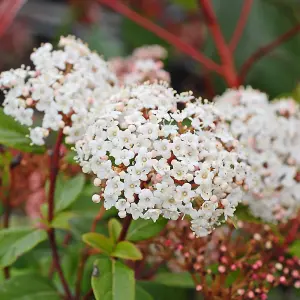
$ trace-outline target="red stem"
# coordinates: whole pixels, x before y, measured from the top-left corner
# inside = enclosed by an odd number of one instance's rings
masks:
[[[144,28],[153,33],[187,55],[200,63],[207,69],[221,74],[221,67],[197,50],[190,45],[184,42],[175,35],[169,32],[163,28],[157,25],[148,19],[140,15],[119,1],[115,0],[98,0],[99,3],[106,6],[115,11],[126,17],[139,25]]]
[[[283,244],[283,249],[286,249],[290,243],[292,243],[296,238],[297,233],[300,226],[299,218],[299,214],[295,219],[293,219],[291,228],[290,229],[287,235]]]
[[[216,94],[210,72],[206,70],[206,71],[203,72],[203,80],[206,92],[207,92],[208,97],[212,99]]]
[[[66,298],[67,300],[71,300],[73,299],[67,282],[64,276],[62,268],[61,269],[60,259],[56,243],[55,236],[55,231],[52,229],[51,228],[48,232],[48,237],[52,254],[52,258],[59,277],[63,286],[64,292],[65,290]]]
[[[0,37],[5,33],[7,29],[13,21],[16,15],[19,10],[24,4],[27,0],[3,0],[0,4]]]
[[[282,35],[280,36],[274,41],[262,47],[252,54],[248,59],[242,66],[240,71],[239,78],[240,82],[245,82],[246,77],[253,64],[263,57],[268,54],[276,48],[295,35],[300,31],[300,23]]]
[[[230,87],[235,87],[239,86],[239,83],[237,73],[235,69],[233,58],[232,54],[224,38],[214,11],[211,0],[198,0],[201,7],[209,29],[211,32],[222,63],[222,74],[227,83]]]
[[[122,230],[118,239],[118,242],[124,241],[126,237],[128,230],[132,220],[132,215],[128,214],[125,218],[123,223]]]
[[[241,12],[240,17],[238,21],[234,32],[230,42],[229,45],[230,51],[234,52],[242,35],[242,34],[247,23],[248,18],[251,11],[252,3],[253,5],[253,0],[244,0],[244,4]]]
[[[93,289],[91,288],[83,298],[83,300],[89,300],[93,295]]]
[[[58,132],[58,136],[57,139],[50,157],[50,167],[49,165],[50,171],[50,183],[48,197],[48,206],[49,204],[48,211],[48,222],[51,223],[53,219],[54,215],[55,205],[54,199],[56,184],[56,180],[59,169],[60,149],[61,143],[62,145],[63,135],[63,131],[62,129]]]
[[[60,147],[62,143],[63,137],[63,133],[62,129],[58,132],[58,136],[50,158],[50,182],[48,198],[48,221],[50,225],[54,216],[54,212],[55,206],[54,199],[56,183],[57,176],[59,168],[60,151]],[[48,237],[53,258],[53,262],[63,286],[66,295],[68,300],[72,299],[72,295],[69,288],[66,280],[63,273],[60,262],[60,259],[55,238],[55,230],[50,227],[48,231]]]
[[[7,228],[9,227],[9,223],[11,211],[11,209],[9,197],[7,197],[7,198],[4,205],[5,211],[4,209],[3,224],[3,228]]]
[[[8,196],[5,201],[4,206],[4,208],[3,225],[4,228],[9,228],[9,224],[11,212],[10,199],[10,197]],[[8,266],[3,269],[5,279],[9,279],[10,277],[10,268]],[[11,178],[11,184],[12,186],[12,182],[13,178]],[[12,188],[11,186],[10,191]]]
[[[10,202],[10,194],[12,191],[14,187],[14,180],[15,182],[14,175],[14,170],[13,172],[12,167],[10,164],[9,177],[10,175],[9,182],[9,189],[8,194],[3,204],[4,204],[4,208],[3,225],[4,228],[9,228],[10,222],[11,211],[12,209]],[[10,277],[10,269],[8,266],[3,269],[4,277],[5,279],[9,279]]]

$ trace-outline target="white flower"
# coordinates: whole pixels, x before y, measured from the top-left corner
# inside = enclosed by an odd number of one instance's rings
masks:
[[[157,203],[157,200],[154,196],[151,190],[147,189],[143,189],[139,194],[139,201],[138,203],[139,207],[144,208],[142,209],[150,208],[154,208],[156,203]]]
[[[176,137],[175,137],[173,142],[172,145],[172,150],[175,156],[181,157],[183,155],[184,151],[184,149],[186,145],[181,139],[182,138]]]
[[[128,129],[127,129],[123,131],[119,131],[118,136],[119,139],[122,144],[123,142],[124,147],[128,149],[130,149],[135,142],[135,135],[131,134],[131,131]]]
[[[140,185],[141,184],[140,180],[133,180],[131,176],[127,174],[126,175],[124,179],[124,193],[127,198],[133,197],[133,194],[139,194],[141,190]]]
[[[158,124],[146,123],[138,128],[139,133],[141,133],[145,138],[149,138],[151,140],[156,140],[158,138],[158,134],[159,126]]]
[[[159,155],[166,159],[168,159],[171,155],[171,145],[167,139],[161,139],[163,140],[158,140],[154,141],[153,145],[154,149],[158,152]]]
[[[200,166],[200,170],[195,172],[195,176],[196,175],[194,179],[195,183],[201,185],[207,185],[212,184],[212,180],[214,176],[214,173],[210,171],[210,166],[208,163],[204,163]]]
[[[93,157],[91,160],[90,164],[91,166],[91,170],[96,174],[99,179],[104,179],[109,178],[113,175],[112,172],[111,168],[112,164],[111,161],[104,161],[100,158],[96,157]]]
[[[29,108],[26,109],[22,107],[21,107],[16,111],[15,116],[15,118],[22,124],[24,125],[31,126],[33,122],[32,119],[33,113],[34,113],[33,109]]]
[[[159,209],[150,209],[144,214],[144,218],[147,219],[151,219],[155,222],[157,221],[161,213],[161,210]]]
[[[44,145],[44,137],[47,136],[48,132],[48,131],[43,128],[39,127],[35,127],[35,128],[30,130],[30,139],[31,139],[33,144],[40,145]]]
[[[143,135],[137,135],[137,137],[133,140],[135,141],[132,148],[136,153],[139,152],[140,148],[144,147],[145,148],[147,149],[148,148],[151,146],[151,142],[150,139],[145,138]]]
[[[119,196],[123,190],[124,188],[124,184],[120,179],[120,177],[115,177],[111,179],[109,179],[106,183],[105,194],[110,195],[115,195]]]
[[[177,186],[176,188],[175,199],[181,201],[182,201],[185,203],[189,203],[193,197],[195,197],[196,194],[195,191],[192,190],[191,185],[192,184],[186,183],[181,186]]]
[[[188,170],[188,166],[184,164],[183,163],[176,160],[172,160],[171,164],[173,168],[171,169],[170,174],[172,176],[176,179],[178,180],[182,180],[186,179],[187,174]]]
[[[196,192],[205,200],[209,200],[211,197],[213,193],[212,194],[213,186],[213,185],[209,183],[203,183],[197,188]]]
[[[42,125],[43,128],[49,128],[55,131],[57,131],[60,127],[60,123],[62,120],[62,115],[58,114],[55,110],[50,110],[49,113],[45,113]]]
[[[137,164],[133,166],[131,166],[128,168],[128,172],[131,176],[134,181],[139,180],[147,181],[147,174],[149,173],[149,169],[145,167],[141,164]]]
[[[112,126],[108,128],[107,131],[107,138],[111,141],[113,141],[117,139],[118,137],[119,130],[118,126]]]
[[[124,199],[119,199],[116,203],[116,205],[115,205],[117,209],[121,211],[123,210],[127,210],[130,206],[130,204]]]
[[[138,152],[138,156],[137,154],[135,161],[136,159],[137,164],[139,164],[147,168],[148,167],[152,166],[152,152],[148,152],[147,148],[143,147],[142,146]]]
[[[128,166],[130,164],[130,160],[134,157],[134,152],[126,149],[121,150],[115,149],[114,148],[111,152],[111,154],[115,159],[115,164],[118,165],[123,164],[126,166]]]
[[[109,141],[99,142],[101,141],[92,140],[89,144],[91,150],[91,154],[94,155],[96,155],[100,157],[105,156],[107,152],[112,150],[113,147],[111,142]]]
[[[128,210],[127,208],[127,212],[131,214],[133,219],[135,220],[142,217],[143,215],[143,209],[138,206],[138,205],[134,203],[133,202]]]
[[[170,165],[169,165],[167,160],[164,158],[162,158],[160,159],[154,163],[153,167],[157,172],[158,174],[163,175],[168,174],[170,170]]]

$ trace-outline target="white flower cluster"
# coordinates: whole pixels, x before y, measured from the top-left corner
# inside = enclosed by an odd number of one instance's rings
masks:
[[[295,216],[300,206],[300,134],[299,130],[300,126],[300,111],[295,102],[286,100],[270,102],[265,94],[250,88],[241,88],[238,90],[229,90],[219,97],[215,99],[216,105],[223,114],[223,117],[227,120],[228,128],[231,132],[247,150],[247,159],[249,164],[252,168],[254,178],[246,178],[246,182],[248,186],[249,190],[243,200],[245,204],[249,205],[250,209],[254,216],[259,217],[268,222],[272,222],[285,221]]]
[[[50,130],[56,131],[62,128],[67,136],[66,143],[75,143],[83,134],[85,130],[85,120],[88,112],[93,108],[101,105],[101,100],[106,98],[113,92],[117,82],[116,76],[109,69],[106,62],[95,53],[91,52],[90,50],[82,41],[70,36],[68,37],[62,37],[59,43],[61,50],[54,50],[51,44],[47,43],[38,48],[30,55],[34,66],[34,70],[23,66],[19,69],[3,72],[0,77],[0,87],[5,91],[4,110],[5,113],[12,116],[22,124],[30,127],[34,125],[34,119],[35,115],[42,114],[42,122],[41,126],[37,126],[30,129],[30,137],[33,144],[44,145],[44,138],[49,134]]]
[[[192,228],[197,236],[204,236],[210,233],[215,226],[228,217],[232,217],[236,206],[242,198],[242,190],[239,186],[243,185],[247,171],[247,166],[242,161],[242,157],[235,151],[236,142],[222,126],[214,126],[221,121],[216,110],[211,104],[203,103],[199,100],[194,100],[191,92],[178,95],[175,91],[163,84],[145,84],[136,87],[125,88],[110,99],[115,106],[112,112],[105,115],[101,113],[95,123],[89,126],[83,139],[76,143],[77,160],[82,167],[83,171],[95,173],[96,177],[94,184],[100,187],[100,192],[92,197],[94,202],[104,201],[105,208],[117,207],[121,218],[130,213],[134,219],[140,218],[157,220],[160,215],[166,218],[175,220],[184,215],[189,216],[192,220]],[[191,103],[181,112],[176,109],[177,102],[187,102],[195,101],[195,104]]]

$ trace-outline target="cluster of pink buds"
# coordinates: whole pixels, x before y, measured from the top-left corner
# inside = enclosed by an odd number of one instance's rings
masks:
[[[218,297],[225,299],[247,300],[252,299],[266,300],[268,292],[273,288],[279,286],[300,288],[300,259],[289,255],[283,247],[279,234],[286,232],[288,224],[281,227],[279,233],[275,231],[268,225],[239,222],[240,229],[236,229],[232,226],[223,226],[217,229],[209,237],[196,238],[190,229],[187,221],[183,220],[169,222],[166,229],[160,235],[151,241],[141,242],[140,247],[144,253],[150,266],[158,266],[167,263],[169,269],[173,272],[189,272],[195,284],[195,289],[203,294],[205,298]],[[143,274],[150,274],[146,270]]]
[[[111,59],[108,63],[112,70],[114,71],[118,78],[120,83],[124,85],[140,84],[147,81],[152,82],[159,81],[170,82],[170,74],[163,69],[164,66],[162,60],[166,58],[167,54],[165,49],[158,45],[153,45],[151,46],[144,46],[140,48],[135,49],[131,56],[125,58],[119,57]]]

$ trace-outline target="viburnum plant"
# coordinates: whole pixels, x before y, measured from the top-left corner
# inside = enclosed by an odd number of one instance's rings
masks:
[[[4,98],[0,116],[0,149],[2,212],[3,227],[0,231],[0,267],[3,271],[0,287],[0,300],[31,299],[103,300],[200,299],[267,299],[273,293],[296,293],[300,286],[299,214],[300,200],[300,106],[289,94],[271,101],[266,94],[251,87],[243,87],[245,77],[251,65],[258,59],[300,30],[298,25],[272,43],[254,53],[237,74],[233,53],[240,38],[253,2],[245,0],[236,29],[230,42],[226,43],[210,1],[200,0],[199,5],[222,62],[218,64],[172,33],[167,31],[119,1],[98,0],[102,4],[123,15],[155,34],[200,63],[206,72],[217,72],[230,87],[224,93],[209,100],[195,97],[192,91],[178,92],[171,87],[170,74],[164,69],[165,49],[158,45],[149,45],[135,49],[130,57],[112,58],[107,61],[82,41],[72,36],[61,37],[58,45],[44,43],[31,54],[31,67],[24,66],[0,73],[0,85]],[[7,17],[0,21],[0,35],[11,20]]]

